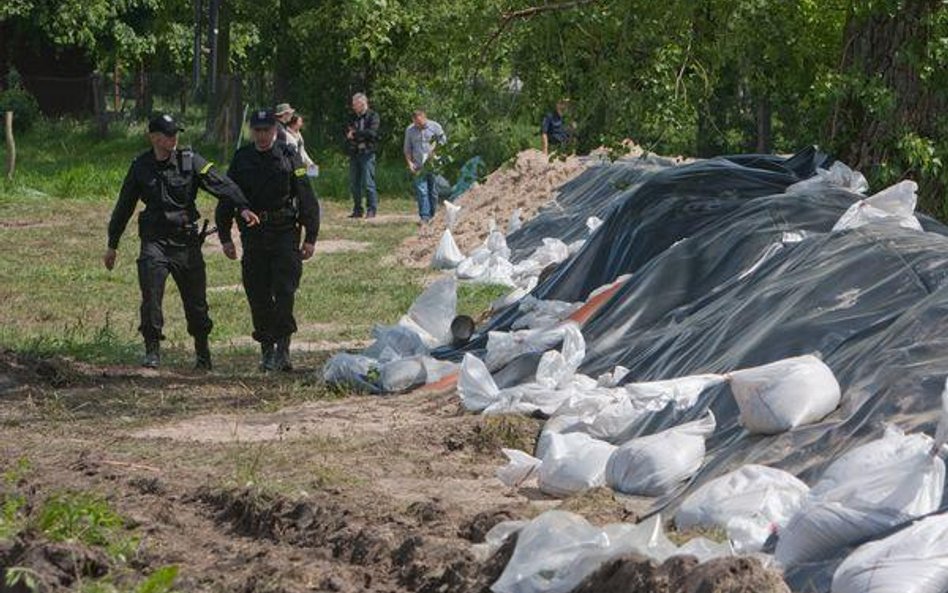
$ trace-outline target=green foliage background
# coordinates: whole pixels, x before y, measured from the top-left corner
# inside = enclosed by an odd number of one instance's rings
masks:
[[[627,137],[656,152],[702,156],[764,149],[787,153],[814,142],[837,155],[847,157],[866,116],[880,122],[896,113],[900,89],[871,73],[852,67],[846,57],[852,43],[851,24],[895,17],[921,5],[927,34],[894,51],[892,59],[907,64],[943,106],[948,82],[948,4],[939,0],[561,0],[554,2],[515,0],[223,0],[221,22],[225,43],[224,69],[242,77],[245,101],[257,105],[288,99],[308,116],[308,136],[321,150],[341,148],[343,123],[352,92],[366,91],[383,118],[384,156],[398,159],[402,132],[414,107],[423,106],[448,129],[454,163],[479,153],[491,168],[537,140],[539,120],[559,96],[572,98],[582,149],[616,144]],[[0,19],[61,46],[84,48],[106,72],[119,60],[126,68],[176,74],[188,85],[195,6],[183,0],[13,0],[0,6]],[[876,188],[907,176],[923,179],[928,210],[941,213],[945,184],[946,114],[932,114],[930,126],[897,126],[877,141],[886,145],[866,172]],[[766,109],[771,133],[761,139],[759,116]]]

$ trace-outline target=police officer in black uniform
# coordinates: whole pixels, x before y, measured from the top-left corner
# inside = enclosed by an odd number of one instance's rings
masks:
[[[202,188],[233,208],[239,209],[244,223],[251,226],[260,223],[242,192],[232,181],[215,170],[212,163],[190,149],[177,147],[178,132],[183,129],[170,115],[164,114],[150,120],[148,128],[152,148],[134,159],[126,176],[108,227],[108,248],[103,259],[106,269],[112,270],[116,260],[119,241],[140,199],[146,206],[139,216],[140,255],[137,261],[139,282],[142,295],[140,331],[144,338],[146,351],[142,366],[153,368],[159,366],[163,323],[162,302],[167,275],[171,275],[178,287],[183,303],[189,334],[194,337],[197,369],[210,370],[212,364],[207,339],[213,325],[207,311],[205,265],[201,250],[202,237],[196,227],[200,217],[195,204],[198,187]]]
[[[295,147],[277,141],[277,120],[272,110],[254,111],[250,119],[254,142],[239,149],[232,160],[228,174],[244,193],[260,219],[260,224],[254,228],[238,220],[243,248],[242,267],[243,283],[251,311],[254,330],[253,336],[261,345],[261,369],[266,370],[292,370],[289,352],[290,338],[297,328],[293,314],[294,300],[302,271],[302,261],[312,257],[319,228],[319,206],[306,174],[306,168]],[[236,259],[237,253],[231,238],[231,232],[234,210],[230,203],[220,202],[216,214],[219,237],[225,254],[231,259]]]

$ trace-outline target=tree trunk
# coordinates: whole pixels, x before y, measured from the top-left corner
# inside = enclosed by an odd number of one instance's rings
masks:
[[[905,0],[901,9],[891,14],[881,11],[867,15],[850,14],[845,31],[844,55],[842,62],[844,71],[860,75],[867,80],[881,83],[895,99],[893,110],[880,114],[852,91],[841,100],[830,124],[830,139],[840,159],[870,176],[894,157],[893,150],[900,136],[910,130],[923,137],[935,138],[937,117],[945,112],[946,101],[922,80],[912,61],[912,56],[932,41],[931,17],[942,5],[941,0]],[[930,203],[938,184],[921,178],[923,204]]]

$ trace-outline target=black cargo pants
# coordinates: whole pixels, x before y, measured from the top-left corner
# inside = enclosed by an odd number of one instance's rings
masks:
[[[295,293],[299,286],[302,270],[300,247],[301,234],[298,228],[275,230],[264,225],[259,229],[249,229],[242,234],[243,249],[242,266],[242,279],[251,311],[254,330],[253,339],[264,344],[271,344],[296,332],[297,327],[293,312],[295,300]]]
[[[162,304],[167,276],[171,275],[177,285],[183,304],[189,334],[196,337],[208,336],[212,328],[212,322],[209,316],[206,295],[206,273],[199,236],[195,233],[178,239],[142,239],[139,259],[137,260],[139,282],[142,296],[140,332],[147,341],[164,339]]]

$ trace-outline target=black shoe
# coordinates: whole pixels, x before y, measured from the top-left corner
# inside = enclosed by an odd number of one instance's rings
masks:
[[[283,371],[292,371],[293,369],[290,358],[290,352],[289,348],[290,344],[290,337],[287,336],[277,341],[276,350],[274,357],[274,366],[276,370]]]
[[[366,216],[367,219],[371,219],[376,217],[376,211],[374,210],[368,210]]]
[[[266,372],[276,370],[275,361],[275,348],[273,343],[261,343],[261,357],[260,370]]]
[[[158,368],[160,361],[160,342],[157,340],[146,340],[145,345],[145,354],[142,361],[142,366],[148,368]]]
[[[194,338],[195,352],[195,369],[198,370],[208,371],[212,370],[212,363],[208,340],[207,336],[196,337]]]
[[[355,210],[347,217],[350,218],[355,219],[359,219],[363,217],[363,212],[361,211]]]

